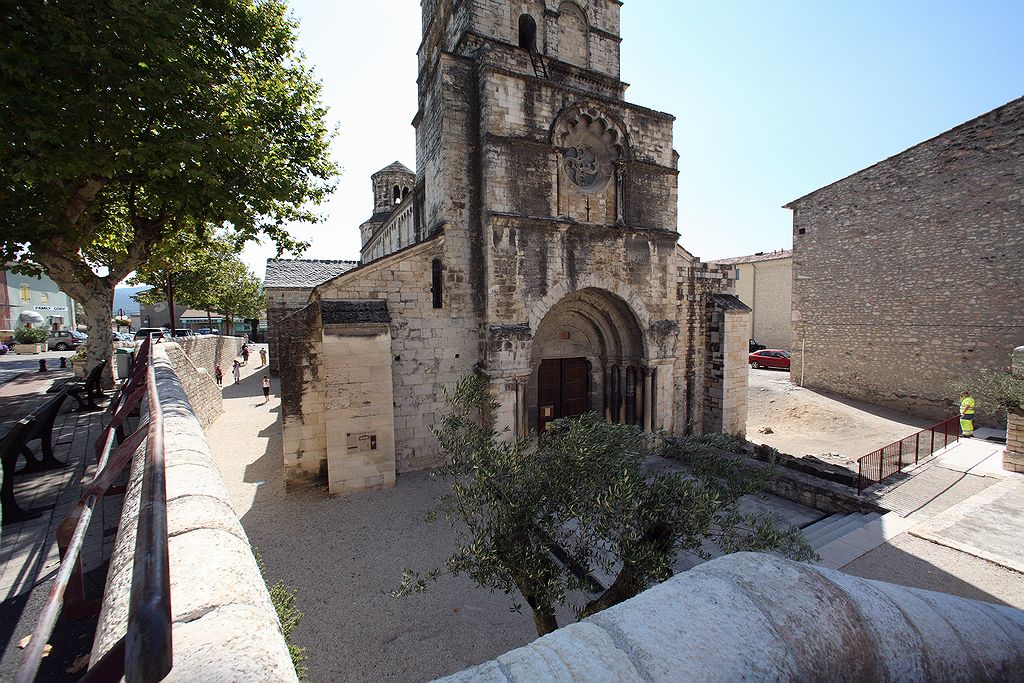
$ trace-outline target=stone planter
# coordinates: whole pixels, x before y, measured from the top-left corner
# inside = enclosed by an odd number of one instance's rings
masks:
[[[1007,424],[1007,441],[1003,456],[1003,469],[1011,472],[1024,473],[1024,412],[1008,411]]]
[[[47,350],[47,346],[45,343],[37,344],[27,344],[17,343],[15,346],[15,353],[21,355],[37,354]]]

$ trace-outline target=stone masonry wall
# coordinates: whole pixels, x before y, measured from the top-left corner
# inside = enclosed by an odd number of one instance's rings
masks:
[[[748,379],[748,341],[746,335],[750,313],[746,311],[729,310],[725,312],[723,347],[724,354],[722,407],[721,431],[744,439],[746,434]]]
[[[280,364],[280,382],[282,425],[282,440],[285,480],[289,488],[315,486],[327,473],[327,454],[323,354],[323,337],[319,302],[308,305],[283,319],[291,331],[289,335],[282,335],[279,341],[279,354],[290,361]]]
[[[1024,663],[1024,610],[851,576],[840,572],[757,553],[737,553],[711,561],[676,576],[622,603],[492,660],[443,679],[447,683],[497,683],[537,681],[608,681],[689,682],[750,680],[799,681],[861,680],[883,681],[1016,679]]]
[[[458,379],[475,371],[479,347],[479,336],[464,272],[450,266],[447,234],[343,274],[318,288],[318,296],[324,299],[385,299],[391,316],[391,348],[396,464],[398,473],[428,468],[437,465],[437,443],[430,431],[444,408],[443,388],[451,388]],[[432,308],[431,266],[434,259],[441,259],[444,263],[442,308]],[[345,374],[326,375],[328,393],[339,391]]]
[[[954,415],[956,410],[946,382],[975,375],[981,368],[1003,368],[1007,354],[1024,340],[1024,236],[1024,101],[1023,97],[791,203],[794,234],[792,377],[805,385],[936,419]],[[979,420],[985,421],[985,407],[979,404]]]
[[[349,492],[394,486],[396,476],[395,455],[394,402],[391,363],[391,339],[387,324],[373,326],[355,325],[324,325],[323,348],[326,383],[325,410],[329,493],[340,496]]]
[[[212,377],[215,373],[215,369],[219,364],[226,379],[230,375],[231,365],[233,360],[240,355],[243,340],[239,337],[216,335],[177,338],[176,341],[195,367],[205,369]]]
[[[252,680],[294,683],[297,679],[280,626],[265,583],[258,568],[247,537],[230,504],[229,495],[192,406],[168,356],[173,344],[160,344],[154,350],[154,368],[160,404],[164,414],[168,542],[171,588],[173,667],[167,681],[229,681]],[[107,586],[90,659],[93,665],[126,633],[145,449],[141,447],[134,457],[122,515],[107,576]]]
[[[204,367],[197,367],[177,343],[166,342],[161,345],[170,360],[200,424],[205,430],[218,417],[223,413],[223,399],[221,389],[217,385],[214,375]],[[224,376],[231,376],[227,372]]]
[[[265,289],[267,315],[267,338],[269,358],[268,360],[270,373],[276,376],[280,373],[279,357],[281,340],[276,336],[284,329],[285,334],[291,334],[287,327],[282,325],[283,318],[307,305],[312,288],[273,288],[269,287]]]

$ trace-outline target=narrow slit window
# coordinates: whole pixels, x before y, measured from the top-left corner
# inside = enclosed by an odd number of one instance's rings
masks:
[[[443,306],[443,267],[440,259],[434,259],[432,263],[432,285],[431,289],[432,295],[432,304],[434,309],[441,309]]]

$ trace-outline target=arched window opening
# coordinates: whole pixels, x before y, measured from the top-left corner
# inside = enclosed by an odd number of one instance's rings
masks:
[[[432,284],[431,288],[432,296],[432,304],[434,309],[441,309],[443,306],[443,269],[441,259],[434,259],[432,263]]]
[[[536,23],[532,16],[528,14],[522,14],[519,19],[519,46],[531,52],[537,52],[536,39],[536,34],[537,28]]]
[[[411,191],[409,187],[404,187],[402,191],[402,199],[403,201],[407,198]]]
[[[401,195],[401,190],[399,186],[395,185],[393,189],[393,198],[396,205],[401,203],[402,196]]]

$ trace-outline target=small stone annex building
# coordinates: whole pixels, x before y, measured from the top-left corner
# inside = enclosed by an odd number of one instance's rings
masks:
[[[704,265],[677,244],[677,154],[672,147],[672,116],[623,101],[627,85],[619,79],[619,0],[498,2],[494,0],[423,0],[415,173],[397,162],[373,175],[374,213],[361,229],[362,251],[358,268],[338,262],[339,272],[313,286],[302,276],[311,262],[270,261],[267,278],[270,335],[280,366],[286,475],[291,486],[326,478],[333,494],[393,484],[396,474],[438,465],[438,451],[430,429],[444,407],[443,390],[470,372],[485,376],[500,407],[500,425],[511,436],[524,436],[558,418],[596,410],[609,420],[677,433],[746,430],[746,307],[731,294],[730,269]]]
[[[793,212],[793,300],[792,379],[806,385],[939,420],[957,412],[949,386],[950,380],[971,378],[984,369],[1004,369],[1014,348],[1024,344],[1024,98],[1019,98],[865,169],[786,204]]]

